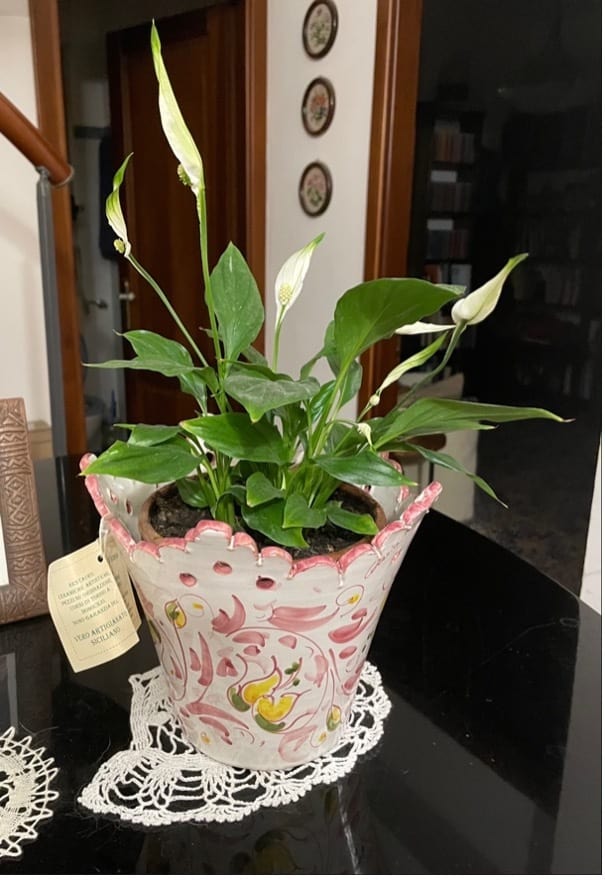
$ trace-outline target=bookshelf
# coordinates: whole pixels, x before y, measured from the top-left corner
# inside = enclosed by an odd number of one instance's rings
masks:
[[[459,285],[470,289],[473,282],[473,256],[480,147],[484,113],[464,108],[466,93],[451,99],[417,104],[415,161],[412,212],[413,221],[409,246],[409,275],[423,277],[433,282]],[[466,354],[474,346],[475,334],[471,327],[451,363],[448,373],[463,370]],[[414,339],[408,337],[402,340],[402,356],[407,356],[431,341],[422,337]],[[447,311],[442,320],[449,322]]]
[[[517,399],[547,399],[569,411],[569,404],[599,405],[600,395],[601,305],[600,109],[594,105],[559,113],[542,115],[514,114],[503,131],[503,158],[506,186],[505,212],[510,254],[527,251],[531,256],[510,276],[509,307],[503,320],[482,328],[483,351],[492,351],[490,370],[492,386],[498,383]]]

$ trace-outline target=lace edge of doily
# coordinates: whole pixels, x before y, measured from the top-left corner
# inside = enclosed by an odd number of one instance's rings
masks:
[[[177,756],[149,746],[137,749],[133,741],[127,751],[118,752],[100,767],[89,784],[83,788],[77,799],[79,804],[94,813],[116,818],[134,825],[142,825],[146,827],[165,827],[173,824],[237,822],[263,808],[285,806],[301,799],[315,786],[332,783],[351,772],[359,758],[371,751],[380,741],[384,733],[384,722],[393,706],[384,688],[380,673],[374,665],[366,660],[360,681],[374,688],[373,697],[375,701],[372,734],[357,745],[344,757],[337,757],[330,762],[330,757],[353,741],[354,731],[348,723],[338,745],[330,752],[306,764],[299,765],[298,769],[315,766],[321,778],[288,779],[288,783],[295,789],[286,793],[281,790],[279,798],[269,792],[249,804],[240,804],[232,808],[210,804],[173,814],[150,809],[144,805],[131,808],[107,802],[99,803],[98,793],[104,788],[104,778],[113,776],[113,769],[124,755],[135,753],[152,761],[174,761]],[[157,666],[147,672],[130,676],[129,681],[133,690],[132,708],[137,692],[144,693],[145,683],[152,685],[156,676],[161,673],[161,667]],[[261,776],[281,774],[288,770],[252,771]]]
[[[11,726],[0,734],[0,754],[5,754],[7,749],[20,752],[17,758],[24,756],[29,762],[33,771],[38,773],[32,801],[35,814],[20,820],[16,827],[4,834],[4,829],[0,828],[0,860],[5,858],[18,859],[23,855],[22,843],[38,839],[38,825],[53,816],[53,810],[47,805],[59,798],[59,792],[49,787],[60,771],[55,765],[53,756],[44,759],[45,747],[31,748],[32,736],[27,736],[18,740],[15,728]]]

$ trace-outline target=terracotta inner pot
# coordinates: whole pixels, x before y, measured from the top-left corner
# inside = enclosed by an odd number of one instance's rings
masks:
[[[173,489],[173,483],[154,491],[142,505],[139,516],[139,527],[141,539],[158,545],[166,539],[155,530],[150,520],[151,509],[158,495],[170,493]],[[375,521],[378,531],[382,530],[387,524],[386,516],[380,504],[367,492],[359,487],[346,483],[342,483],[339,488],[352,497],[359,499],[367,506],[368,512]],[[320,555],[337,560],[352,547],[360,544],[369,543],[370,538],[363,537],[340,549]]]

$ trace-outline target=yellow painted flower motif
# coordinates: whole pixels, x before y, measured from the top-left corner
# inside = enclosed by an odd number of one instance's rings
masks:
[[[281,679],[280,673],[276,670],[264,678],[252,681],[245,685],[241,692],[242,699],[251,707],[261,697],[271,692],[279,683]]]
[[[178,601],[173,601],[166,604],[165,611],[168,618],[177,628],[183,628],[187,621],[186,616]]]
[[[341,721],[341,717],[342,717],[340,708],[334,705],[333,705],[328,713],[326,724],[329,731],[333,731],[337,728]]]
[[[275,704],[273,698],[267,697],[263,697],[259,699],[256,706],[256,710],[261,717],[272,723],[276,723],[285,718],[292,708],[297,698],[297,694],[291,694],[287,693],[280,697]]]
[[[322,732],[318,738],[319,742],[322,743],[326,740],[327,736],[327,734],[324,730],[324,732]]]
[[[361,597],[361,595],[359,594],[353,594],[347,601],[347,603],[352,605],[357,603]]]

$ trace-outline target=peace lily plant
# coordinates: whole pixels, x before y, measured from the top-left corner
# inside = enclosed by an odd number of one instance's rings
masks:
[[[124,333],[135,354],[131,360],[110,361],[96,366],[154,371],[178,379],[181,389],[192,396],[192,417],[176,425],[128,425],[129,441],[117,441],[86,468],[85,474],[108,474],[153,484],[175,482],[183,501],[200,510],[200,517],[221,520],[236,530],[250,530],[287,548],[307,548],[309,534],[328,522],[357,535],[372,536],[377,529],[371,515],[345,509],[333,495],[343,481],[359,485],[394,486],[411,483],[384,455],[390,451],[415,451],[429,461],[468,476],[495,499],[493,489],[450,456],[420,446],[423,435],[492,427],[496,423],[532,418],[563,419],[543,409],[417,397],[420,389],[443,371],[466,328],[487,318],[496,306],[507,277],[526,255],[515,256],[493,279],[465,297],[461,288],[414,279],[386,278],[359,284],[340,296],[321,348],[293,377],[279,371],[279,344],[283,323],[300,296],[315,248],[321,243],[321,234],[285,262],[275,281],[276,319],[270,365],[253,344],[264,324],[265,314],[257,285],[240,251],[230,243],[212,271],[208,263],[206,193],[202,158],[182,116],[163,62],[159,37],[154,24],[150,40],[159,88],[159,107],[164,134],[178,162],[177,174],[193,195],[198,218],[205,298],[215,358],[210,364],[172,306],[167,295],[134,256],[120,202],[120,190],[130,155],[116,173],[106,207],[108,220],[116,235],[115,247],[152,287],[175,321],[187,345],[142,329]],[[368,400],[355,422],[342,417],[342,407],[359,393],[362,377],[361,354],[392,334],[437,333],[435,340],[392,370]],[[388,386],[437,356],[440,361],[386,416],[367,418]],[[334,378],[322,384],[312,373],[321,358],[328,362]],[[444,325],[425,321],[451,303],[451,324]]]

